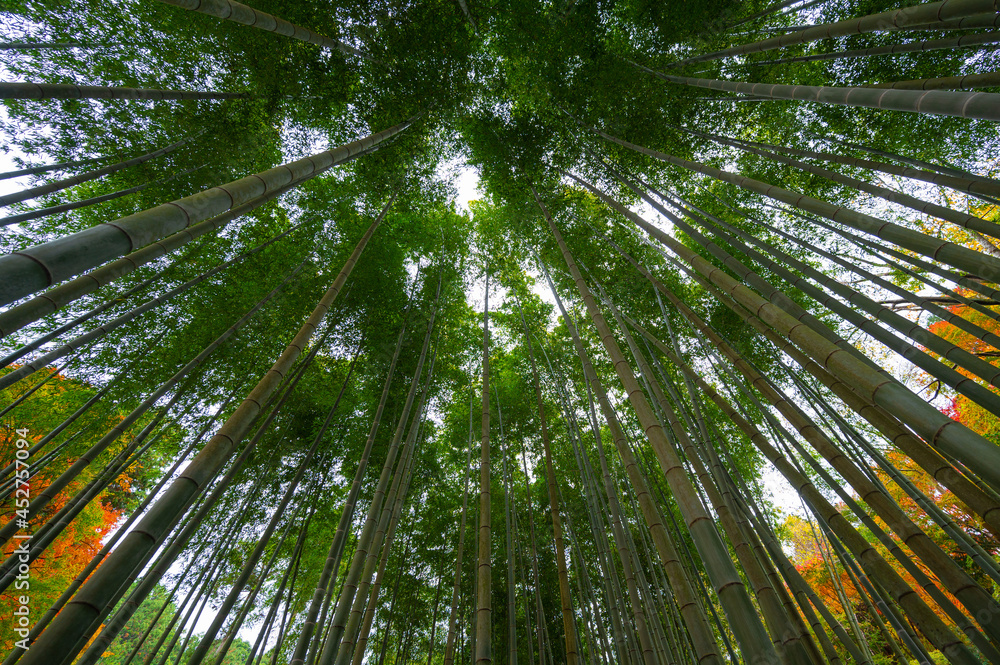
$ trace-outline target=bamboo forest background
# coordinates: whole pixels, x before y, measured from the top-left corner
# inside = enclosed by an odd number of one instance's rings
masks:
[[[253,0],[252,7],[229,0],[7,0],[0,8],[0,150],[13,165],[0,198],[0,640],[5,665],[199,665],[523,664],[574,665],[1000,663],[1000,135],[1000,7],[995,0],[947,0],[903,7],[887,0],[544,0]],[[456,168],[476,169],[481,191],[467,209],[456,204]]]

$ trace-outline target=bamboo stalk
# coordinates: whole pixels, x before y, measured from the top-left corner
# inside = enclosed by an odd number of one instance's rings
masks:
[[[217,99],[221,100],[247,98],[247,93],[193,91],[187,90],[170,90],[66,84],[53,84],[26,82],[0,82],[0,99],[87,99],[138,100],[194,100]]]
[[[249,395],[181,475],[149,510],[137,526],[109,556],[22,658],[21,665],[57,665],[76,655],[76,643],[92,634],[91,624],[103,607],[113,603],[123,592],[121,585],[162,540],[180,517],[189,503],[217,473],[246,434],[251,424],[308,342],[338,295],[370,238],[374,233],[395,197],[364,234],[335,280],[290,344]],[[66,644],[75,646],[66,651]]]
[[[942,0],[845,20],[814,26],[806,30],[684,59],[671,63],[668,67],[677,67],[697,62],[701,62],[783,48],[791,45],[838,37],[904,29],[913,26],[928,26],[931,30],[937,23],[979,14],[1000,12],[1000,5],[994,0]]]
[[[317,45],[323,48],[336,50],[346,55],[372,60],[370,56],[340,41],[320,34],[277,17],[232,0],[159,0],[164,3],[253,27]]]
[[[689,86],[778,99],[805,101],[836,105],[871,108],[996,121],[1000,121],[1000,94],[977,92],[972,93],[934,90],[921,92],[917,90],[881,90],[872,88],[774,84],[676,76],[662,73],[632,62],[638,69],[669,82]]]
[[[492,609],[491,586],[492,572],[491,549],[491,502],[490,469],[489,350],[490,339],[489,332],[489,274],[487,270],[485,282],[483,320],[481,421],[480,490],[478,535],[478,555],[476,579],[476,609],[475,618],[476,636],[474,665],[491,665],[493,661],[492,648]]]
[[[292,183],[305,181],[373,147],[410,126],[414,118],[383,131],[341,146],[165,204],[10,254],[0,257],[0,307],[22,297],[186,229],[199,222],[230,211],[256,199],[262,204],[265,197]]]

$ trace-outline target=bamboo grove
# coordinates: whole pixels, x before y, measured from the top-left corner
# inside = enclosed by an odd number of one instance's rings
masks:
[[[0,487],[0,632],[6,665],[404,665],[686,665],[1000,664],[1000,124],[1000,4],[995,0],[946,0],[901,6],[887,0],[701,0],[655,3],[639,0],[316,0],[115,0],[103,3],[13,0],[0,7],[0,149],[12,168],[0,176]],[[480,200],[456,204],[461,172],[478,172]]]

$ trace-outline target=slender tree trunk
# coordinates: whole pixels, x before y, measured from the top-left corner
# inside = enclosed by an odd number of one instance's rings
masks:
[[[300,462],[295,475],[289,483],[281,499],[275,507],[271,519],[258,539],[256,547],[244,558],[243,568],[232,585],[229,592],[217,609],[216,616],[201,638],[195,650],[188,659],[188,665],[199,665],[212,647],[215,639],[254,571],[274,531],[283,518],[285,510],[295,493],[330,425],[352,376],[357,358],[357,352],[351,363],[338,395],[328,412],[325,420],[314,438],[313,443]]]
[[[921,436],[932,441],[944,452],[966,462],[979,476],[1000,487],[1000,461],[995,446],[959,423],[945,416],[911,392],[899,382],[890,379],[853,355],[817,333],[787,313],[744,287],[693,252],[596,189],[590,189],[602,200],[662,242],[707,279],[729,293],[784,335],[792,337],[797,344],[825,368],[836,376],[851,375],[852,386],[861,396],[901,417]]]
[[[384,502],[388,501],[386,494],[406,424],[416,395],[425,358],[429,347],[440,294],[440,280],[434,308],[428,320],[421,351],[402,412],[390,444],[382,470],[360,535],[357,541],[347,576],[341,590],[329,631],[317,659],[318,665],[332,665],[337,655],[348,621],[376,529]]]
[[[375,610],[390,552],[412,475],[418,440],[421,432],[426,402],[433,376],[437,347],[436,343],[419,403],[418,403],[411,422],[404,451],[390,493],[392,500],[387,500],[383,508],[382,515],[369,552],[364,574],[359,584],[354,606],[337,655],[337,665],[347,665],[349,661],[356,665],[360,665],[374,619]],[[370,580],[378,562],[374,582]]]
[[[657,665],[659,661],[654,652],[646,615],[637,585],[635,568],[638,561],[635,551],[629,547],[623,526],[617,487],[610,473],[600,434],[600,429],[594,408],[590,389],[588,384],[588,401],[591,420],[594,426],[593,431],[610,512],[612,527],[620,561],[622,565],[635,628],[641,648],[641,661],[647,665]]]
[[[432,665],[434,650],[440,597],[442,588],[443,574],[439,574],[436,586],[435,600],[431,623],[431,631],[428,640],[428,650],[427,665]]]
[[[299,227],[297,226],[228,261],[202,273],[196,277],[126,312],[96,328],[76,338],[0,377],[0,389],[5,388],[30,375],[80,347],[93,342],[141,315],[158,307],[231,266],[265,249]],[[304,262],[292,274],[296,274],[304,266]]]
[[[928,566],[951,592],[955,594],[972,612],[983,611],[985,616],[995,612],[991,607],[996,605],[991,598],[907,517],[896,503],[892,502],[846,457],[837,448],[808,417],[775,386],[766,380],[660,282],[652,277],[647,270],[639,268],[657,289],[664,293],[703,334],[737,366],[749,382],[761,392],[766,398],[799,432],[852,486],[873,509]],[[936,591],[929,579],[924,585],[933,596]],[[911,562],[901,552],[897,556],[905,566]],[[911,574],[927,579],[914,565]],[[964,624],[959,612],[954,612],[958,625]],[[873,522],[868,526],[876,533],[882,531]],[[939,594],[938,602],[950,605],[949,601]],[[859,517],[864,521],[868,516],[858,508]],[[892,541],[886,537],[885,543],[892,551]],[[984,624],[983,628],[990,632],[990,627]],[[847,496],[844,501],[852,502]]]
[[[487,271],[484,301],[483,328],[482,386],[482,424],[480,470],[480,493],[478,543],[478,559],[476,581],[476,640],[474,665],[491,665],[493,661],[492,652],[492,610],[491,587],[492,568],[491,549],[491,500],[490,477],[490,423],[489,400],[489,350],[490,346],[489,327],[489,275]]]
[[[27,519],[31,519],[51,501],[101,453],[142,417],[162,397],[181,381],[185,377],[190,375],[220,346],[244,326],[276,295],[295,277],[305,264],[300,264],[279,284],[238,320],[204,348],[197,356],[187,363],[117,424],[111,430],[67,468],[63,473],[45,488],[35,494],[35,498],[27,508]],[[17,520],[12,520],[0,530],[0,543],[8,541],[19,528]],[[182,391],[176,391],[174,399],[178,398]]]
[[[459,604],[461,584],[463,556],[469,492],[469,478],[470,474],[473,439],[474,394],[470,407],[470,412],[468,452],[465,466],[463,500],[458,533],[458,543],[456,551],[454,579],[444,660],[444,665],[453,665]]]
[[[981,73],[956,76],[942,77],[896,81],[865,86],[880,89],[931,90],[944,89],[957,90],[975,88],[988,88],[1000,85],[1000,72],[994,72]]]
[[[665,528],[658,508],[654,503],[646,481],[626,441],[617,418],[608,401],[607,395],[573,326],[571,332],[579,356],[584,364],[585,379],[591,383],[627,473],[634,491],[638,498],[648,527],[677,601],[686,626],[692,638],[699,663],[721,663],[721,658],[703,608],[698,603],[696,594],[674,546]],[[544,272],[568,327],[571,324],[545,268],[542,266]]]
[[[228,20],[303,41],[328,49],[336,50],[348,56],[354,56],[371,60],[370,56],[338,40],[330,38],[266,13],[232,0],[159,0],[167,4]]]
[[[287,191],[292,187],[287,186],[273,193],[198,224],[69,281],[42,294],[0,313],[0,338],[12,333],[113,281],[209,232],[223,228],[231,221]],[[175,259],[172,266],[182,264],[191,254]]]
[[[275,364],[260,381],[247,398],[160,499],[148,511],[135,530],[128,534],[116,550],[111,554],[23,657],[21,665],[59,665],[77,654],[73,649],[67,652],[66,645],[75,643],[91,634],[91,624],[103,607],[113,603],[122,594],[121,581],[130,577],[135,569],[169,532],[191,501],[218,472],[240,443],[267,400],[305,347],[339,293],[366,245],[390,207],[393,197],[363,236],[337,277],[306,322]]]
[[[834,647],[815,612],[819,612],[834,634],[854,660],[859,663],[865,661],[866,655],[854,641],[821,599],[802,577],[798,570],[790,562],[766,524],[754,521],[749,504],[749,497],[738,496],[727,472],[723,470],[714,450],[709,449],[716,471],[716,477],[723,481],[727,491],[746,517],[744,521],[744,533],[759,548],[762,544],[778,568],[779,573],[790,591],[796,598],[824,653],[831,664],[838,665],[843,662]],[[777,588],[784,588],[778,579]]]
[[[0,257],[0,307],[22,297],[190,227],[197,223],[232,210],[254,199],[263,203],[266,196],[290,184],[303,182],[405,130],[415,119],[410,119],[396,126],[345,145],[217,187],[119,219],[112,223],[101,224],[61,238],[27,248],[21,252]]]
[[[678,458],[670,449],[663,429],[656,421],[648,402],[643,396],[639,385],[601,314],[556,226],[546,211],[545,215],[550,230],[558,243],[589,314],[607,351],[611,357],[620,380],[654,450],[667,480],[687,523],[688,528],[701,554],[707,570],[745,657],[778,660],[773,645],[757,614],[712,520],[699,499]]]
[[[201,525],[209,511],[216,505],[264,435],[269,433],[269,427],[282,408],[320,348],[328,333],[326,333],[313,348],[289,379],[282,395],[272,403],[267,401],[262,412],[270,410],[253,437],[214,488],[212,492],[186,521],[186,525],[178,527],[178,532],[139,585],[131,593],[111,621],[103,623],[106,616],[114,609],[116,601],[109,602],[91,623],[91,630],[102,629],[94,643],[102,642],[106,645],[111,643],[134,612],[154,588],[167,569],[180,554],[191,537]],[[129,577],[118,592],[124,592],[155,552],[150,549],[135,568],[134,575]],[[277,448],[263,468],[269,468]],[[185,509],[195,501],[196,496],[181,508]],[[78,641],[79,648],[83,648],[84,638]],[[244,507],[235,514],[242,515],[245,511]],[[251,499],[253,495],[247,494],[246,502]]]
[[[794,468],[781,453],[771,445],[755,426],[738,414],[729,402],[723,398],[679,358],[671,353],[668,357],[675,366],[689,376],[706,396],[710,398],[742,430],[798,492],[824,516],[824,520],[832,526],[868,572],[882,581],[930,641],[954,662],[972,662],[976,659],[948,628],[912,590],[898,574],[867,542],[864,538],[818,491],[808,479]]]
[[[725,501],[702,462],[691,440],[656,380],[645,358],[638,348],[613,304],[605,297],[606,303],[614,316],[647,384],[651,389],[651,396],[659,406],[676,439],[680,442],[687,460],[691,464],[719,519],[724,531],[732,544],[742,568],[755,593],[776,648],[785,663],[810,663],[811,659],[789,623],[778,598],[741,533]]]
[[[747,63],[751,66],[763,66],[825,60],[837,60],[884,55],[892,55],[903,53],[922,52],[936,50],[949,50],[965,47],[970,47],[996,43],[1000,40],[1000,31],[975,34],[967,34],[957,38],[948,38],[936,39],[842,51],[830,52]]]
[[[81,183],[87,182],[170,153],[204,134],[204,130],[164,147],[139,156],[96,169],[6,195],[0,197],[0,206],[4,206],[53,193]],[[89,159],[82,162],[70,162],[65,165],[87,163]],[[61,165],[55,165],[50,168],[55,168]]]
[[[294,583],[289,586],[289,580],[299,561],[304,550],[305,540],[307,529],[303,528],[300,532],[298,540],[290,557],[289,564],[285,568],[278,588],[275,592],[267,615],[262,624],[247,660],[244,665],[253,665],[256,660],[258,664],[264,653],[264,646],[268,643],[273,624],[278,614],[278,609],[284,596],[285,589],[289,588],[290,593],[294,593]],[[280,640],[274,647],[275,652],[280,649]]]
[[[942,22],[985,13],[995,13],[997,8],[994,0],[977,0],[961,3],[950,0],[942,0],[845,20],[813,26],[806,30],[688,58],[672,63],[669,67],[678,67],[692,63],[762,52],[825,39],[877,32],[900,30],[915,26],[934,26]]]
[[[70,84],[0,82],[0,99],[119,99],[142,100],[191,100],[214,99],[236,99],[249,97],[247,93],[207,92],[183,90],[167,90],[121,87],[94,86]]]
[[[200,442],[214,423],[231,401],[231,396],[211,417],[154,487],[149,491],[144,499],[132,512],[128,519],[119,527],[104,546],[78,574],[62,594],[49,608],[33,627],[27,638],[27,642],[29,646],[103,560],[136,521],[183,462]],[[2,665],[11,665],[26,651],[16,646],[4,661]]]
[[[814,213],[836,222],[873,235],[991,281],[1000,281],[1000,261],[980,253],[955,244],[930,238],[926,235],[871,216],[763,182],[705,165],[655,151],[616,138],[597,130],[600,135],[608,140],[663,161],[685,168],[783,202],[801,210]],[[580,181],[585,187],[590,184]]]
[[[960,384],[966,381],[966,377],[934,360],[917,347],[899,341],[843,303],[828,297],[819,289],[804,281],[783,266],[756,252],[720,230],[705,219],[677,206],[689,217],[772,270],[818,302],[826,306],[936,377],[956,386],[985,407],[1000,414],[1000,401],[987,389],[977,385],[968,387]],[[947,342],[894,312],[769,245],[714,218],[717,223],[769,251],[792,267],[844,297],[854,306],[866,311],[938,354],[955,357],[955,361],[970,371],[989,380],[1000,375],[996,367],[974,355]],[[711,242],[627,181],[626,183],[708,250],[774,303],[802,319],[803,309],[791,304],[791,300],[718,246]],[[827,327],[810,318],[809,323],[815,330],[831,339]]]
[[[411,294],[389,366],[379,403],[376,409],[364,448],[348,496],[345,501],[335,534],[327,554],[324,565],[290,661],[291,665],[299,665],[304,662],[311,639],[316,631],[316,620],[325,599],[329,599],[333,592],[333,577],[339,570],[348,531],[352,522],[358,498],[367,468],[375,438],[379,428],[405,335],[410,312],[415,297]]]
[[[8,179],[40,174],[55,170],[61,170],[79,166],[87,165],[106,160],[109,157],[99,157],[86,159],[32,167],[1,173],[0,174],[0,180],[4,180]],[[0,50],[1,48],[6,45],[0,45]]]
[[[640,665],[635,654],[635,636],[626,626],[624,603],[618,574],[614,565],[608,535],[608,526],[603,517],[606,513],[597,505],[600,500],[588,458],[583,453],[583,433],[575,415],[575,408],[570,397],[562,387],[567,384],[567,378],[554,368],[546,355],[553,382],[560,394],[564,420],[567,426],[568,436],[579,473],[583,481],[581,490],[596,552],[596,565],[601,586],[605,595],[605,611],[612,627],[612,644],[617,652],[619,661],[636,665]],[[579,541],[574,541],[577,547],[581,571],[586,571],[589,558],[583,556]],[[558,305],[561,301],[550,280],[549,285]],[[587,585],[593,603],[597,597],[592,585]],[[572,321],[562,308],[564,321],[571,327]],[[544,264],[540,263],[543,273],[547,274]]]
[[[1000,236],[1000,225],[985,219],[936,204],[882,186],[876,185],[788,157],[784,153],[804,153],[811,157],[810,151],[798,151],[765,144],[747,142],[713,134],[691,131],[690,133],[764,157],[799,169],[847,186],[860,192],[865,192],[932,217],[942,219],[975,233],[981,233],[994,237]],[[985,179],[979,183],[979,188],[991,194],[1000,194],[1000,182]],[[932,178],[942,184],[943,176]],[[966,185],[960,180],[952,178],[959,181],[955,184]],[[849,163],[858,160],[843,159]]]
[[[502,468],[502,480],[504,492],[505,536],[507,605],[506,609],[507,621],[507,658],[509,665],[517,665],[516,599],[515,578],[515,563],[516,553],[514,549],[513,534],[513,527],[511,517],[511,485],[508,464],[509,445],[503,428],[502,411],[499,396],[494,386],[494,392],[497,404],[498,424],[500,432]]]
[[[110,193],[77,201],[29,211],[13,215],[0,219],[0,226],[4,226],[42,218],[53,215],[119,198],[142,191],[152,186],[164,183],[191,173],[203,167],[204,165],[184,171],[140,185]]]
[[[216,644],[214,639],[210,645],[211,652],[210,656],[216,665],[222,665],[224,660],[248,614],[255,606],[255,601],[263,585],[270,575],[276,560],[288,535],[305,503],[301,502],[297,505],[294,513],[274,547],[268,560],[257,577],[257,581],[243,602],[240,610],[236,617],[230,622],[225,635],[221,643]],[[299,529],[301,539],[306,535],[317,506],[315,498],[309,507],[306,518]],[[316,496],[313,489],[309,494]],[[318,477],[313,485],[319,482]]]
[[[796,347],[769,328],[764,323],[707,283],[708,288],[724,302],[732,304],[733,311],[756,330],[764,335],[782,351],[789,354],[796,362],[830,389],[853,410],[864,418],[940,483],[953,492],[980,517],[993,532],[1000,532],[1000,504],[962,475],[937,452],[912,434],[895,418],[880,408],[865,400],[851,390],[848,385],[837,379]],[[634,322],[626,317],[629,323],[655,344],[654,338]]]
[[[639,69],[671,83],[735,93],[764,96],[769,98],[805,101],[844,106],[874,108],[916,113],[951,116],[973,119],[1000,121],[1000,93],[972,93],[936,90],[922,93],[918,90],[881,90],[874,88],[771,84],[675,76],[655,71],[637,64]]]

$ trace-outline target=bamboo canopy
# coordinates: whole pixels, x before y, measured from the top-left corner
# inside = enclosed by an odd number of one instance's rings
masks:
[[[15,2],[4,14],[0,174],[0,636],[4,665],[886,665],[1000,665],[1000,207],[997,0],[853,3],[830,0],[481,2],[118,0],[112,3]]]

